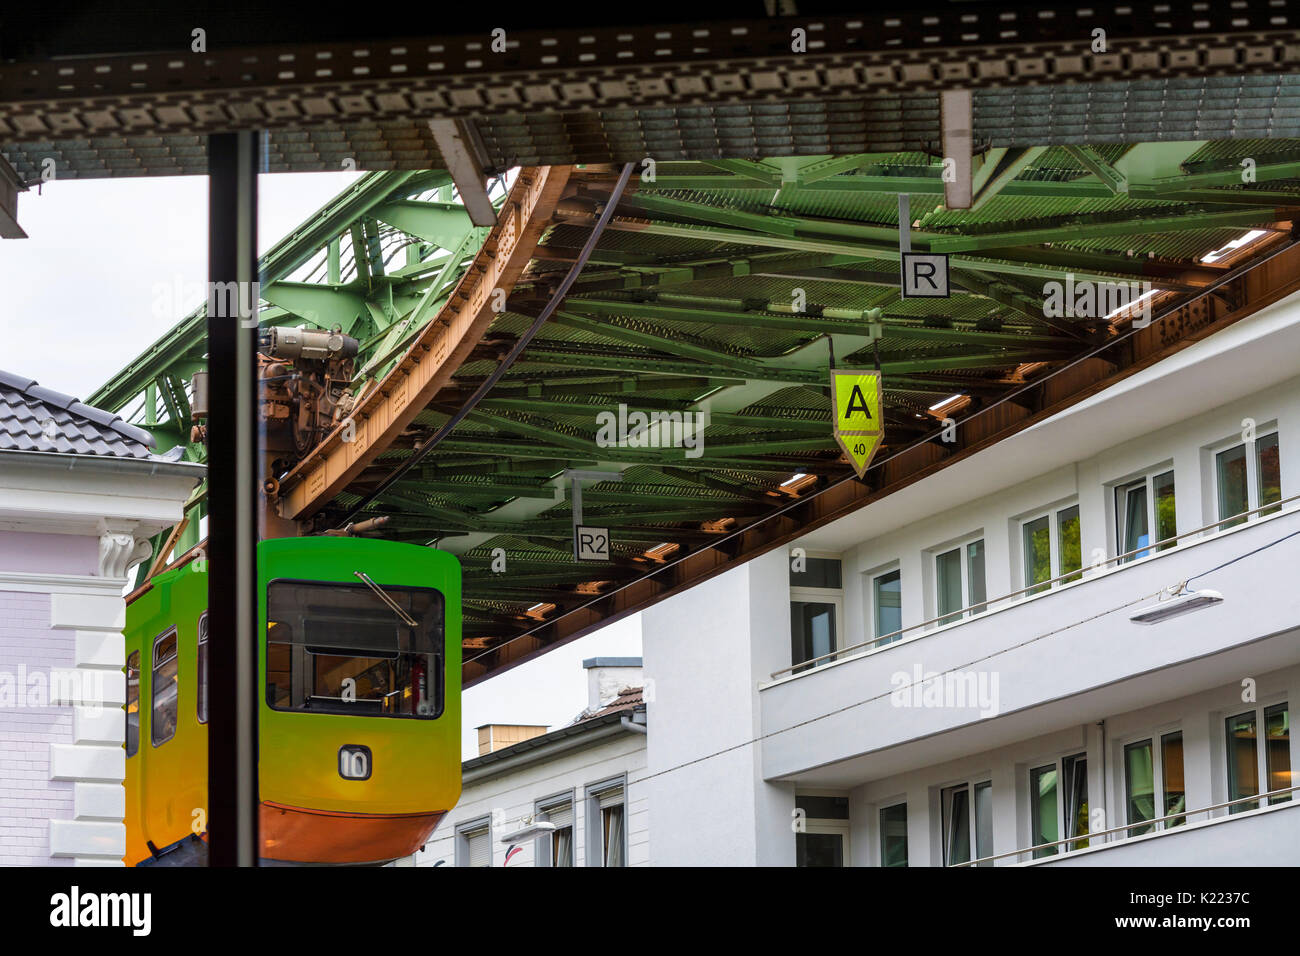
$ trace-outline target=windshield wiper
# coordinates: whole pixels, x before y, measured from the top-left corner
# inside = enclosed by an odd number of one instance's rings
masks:
[[[419,629],[419,623],[414,619],[385,591],[378,585],[365,573],[361,571],[354,571],[355,575],[364,583],[409,627],[413,629]]]

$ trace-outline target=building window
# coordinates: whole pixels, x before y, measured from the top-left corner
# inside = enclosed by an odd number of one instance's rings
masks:
[[[1062,576],[1058,584],[1065,584],[1082,578],[1081,536],[1078,505],[1061,508],[1022,522],[1022,542],[1024,561],[1025,587],[1034,589],[1029,593],[1036,593],[1049,587],[1048,581]]]
[[[901,638],[901,634],[897,633],[902,629],[901,606],[901,573],[898,569],[875,576],[872,580],[872,603],[874,618],[874,637],[878,646],[890,643]]]
[[[791,594],[791,660],[795,673],[833,661],[832,655],[839,647],[838,630],[842,616],[841,563],[838,559],[807,557],[798,562],[799,571],[795,571],[793,562],[790,574]]]
[[[205,610],[199,618],[197,626],[197,658],[196,677],[197,685],[196,702],[197,718],[200,723],[207,723],[208,717],[209,684],[208,667],[208,614]]]
[[[944,866],[952,866],[993,855],[992,824],[992,793],[990,780],[974,784],[960,784],[941,791]],[[991,861],[977,865],[984,866],[991,865]]]
[[[1182,731],[1174,731],[1158,737],[1143,739],[1124,746],[1125,801],[1128,824],[1141,824],[1156,818],[1180,813],[1186,809]],[[1125,836],[1135,836],[1183,825],[1187,818],[1179,816],[1160,824],[1152,823],[1129,827]]]
[[[963,618],[963,608],[970,608],[967,614],[977,614],[985,609],[983,603],[986,597],[984,542],[981,538],[935,554],[934,565],[936,588],[936,609],[940,626]]]
[[[1215,470],[1217,489],[1218,516],[1223,530],[1237,525],[1248,519],[1243,517],[1236,521],[1226,521],[1243,513],[1281,500],[1281,487],[1278,433],[1274,431],[1250,441],[1237,444],[1219,451],[1215,455]],[[1259,516],[1275,513],[1276,509],[1264,509]]]
[[[791,588],[814,588],[839,590],[842,586],[842,562],[836,558],[806,557],[796,562],[792,561],[789,581]]]
[[[907,817],[907,806],[905,802],[880,809],[880,842],[882,867],[908,867]]]
[[[153,646],[153,657],[151,679],[152,694],[151,735],[152,744],[156,747],[170,740],[176,732],[178,709],[177,631],[174,627],[155,639]]]
[[[131,757],[137,753],[139,745],[140,707],[139,695],[140,691],[140,653],[137,649],[128,656],[126,666],[126,697],[125,710],[126,714],[125,745],[126,757]]]
[[[625,778],[618,778],[587,787],[587,866],[622,867],[627,866],[628,845]]]
[[[536,815],[543,821],[555,824],[555,829],[550,833],[537,839],[535,850],[536,865],[544,867],[574,867],[574,817],[572,796],[567,795],[561,799],[537,803]]]
[[[1084,836],[1089,833],[1087,762],[1085,753],[1062,758],[1050,765],[1032,769],[1029,778],[1031,809],[1031,846],[1056,843],[1063,838],[1072,840],[1064,845],[1066,851],[1087,847],[1089,842],[1085,839],[1075,841],[1071,838]],[[1034,859],[1054,855],[1060,851],[1058,846],[1044,846],[1034,852]]]
[[[798,673],[811,667],[831,662],[830,656],[837,648],[837,602],[823,602],[791,600],[792,664],[798,665],[793,672]]]
[[[1174,472],[1169,470],[1115,487],[1115,508],[1117,531],[1117,553],[1130,555],[1124,561],[1145,557],[1150,553],[1146,546],[1167,541],[1156,550],[1162,550],[1175,545],[1176,528]]]
[[[460,867],[490,867],[492,862],[490,818],[482,818],[457,826],[455,833],[455,866]]]
[[[796,867],[844,867],[848,862],[849,816],[848,797],[839,796],[796,795],[796,806],[801,824],[795,829]]]
[[[1258,795],[1263,787],[1264,793],[1291,788],[1291,777],[1288,703],[1283,703],[1243,713],[1226,719],[1226,752],[1229,801]],[[1229,807],[1230,814],[1255,809],[1260,805],[1256,800]],[[1270,805],[1291,801],[1290,793],[1268,799]],[[1265,729],[1262,735],[1258,732],[1261,726]]]

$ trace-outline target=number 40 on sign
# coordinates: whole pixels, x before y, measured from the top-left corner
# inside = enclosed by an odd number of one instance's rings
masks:
[[[882,389],[881,373],[877,370],[831,370],[834,435],[838,443],[853,466],[858,477],[862,478],[870,462],[883,440]]]

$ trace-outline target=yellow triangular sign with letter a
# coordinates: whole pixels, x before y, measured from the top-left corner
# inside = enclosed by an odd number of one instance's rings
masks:
[[[861,480],[883,438],[882,379],[879,370],[831,370],[831,383],[835,438]]]

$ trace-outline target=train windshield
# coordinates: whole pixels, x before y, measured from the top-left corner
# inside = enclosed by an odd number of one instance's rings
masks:
[[[443,710],[444,601],[441,593],[433,589],[384,585],[276,580],[268,587],[266,671],[268,704],[274,709],[339,714],[435,719]]]

